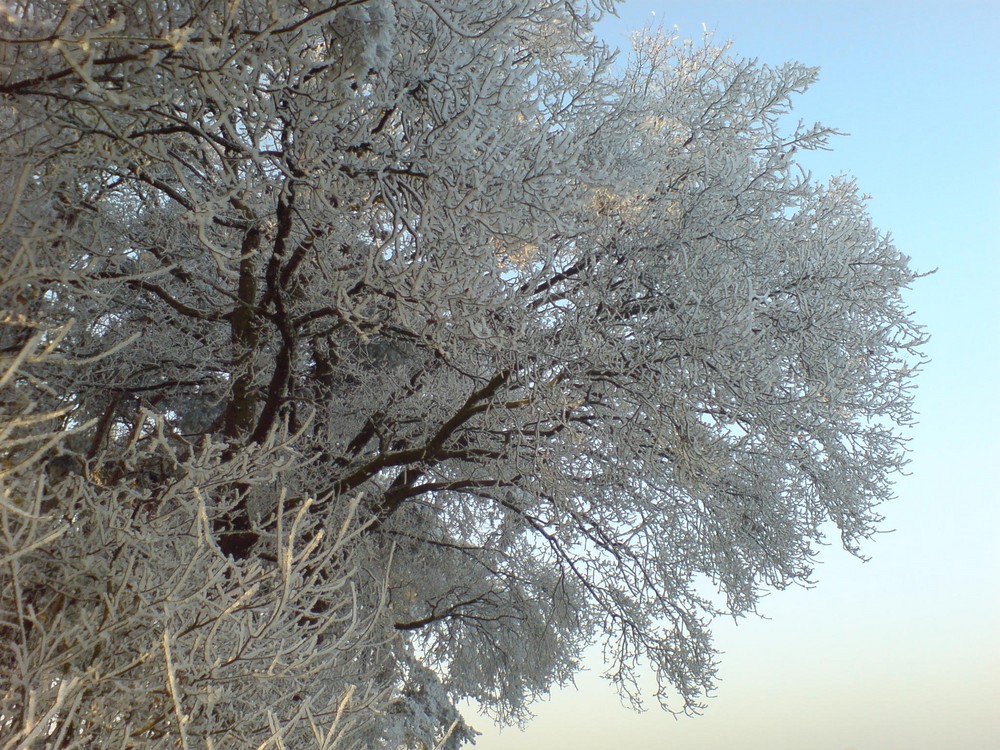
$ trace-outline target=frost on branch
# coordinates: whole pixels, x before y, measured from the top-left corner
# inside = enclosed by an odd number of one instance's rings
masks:
[[[847,178],[817,185],[795,165],[796,151],[824,147],[833,131],[818,125],[783,128],[792,101],[816,76],[796,63],[774,68],[732,58],[725,49],[656,37],[639,38],[627,65],[618,66],[590,33],[602,6],[488,1],[451,6],[425,1],[70,4],[41,1],[5,6],[0,61],[0,729],[9,747],[455,747],[473,736],[455,706],[470,697],[505,722],[525,719],[532,701],[572,678],[586,646],[602,643],[609,677],[637,703],[637,670],[651,665],[665,708],[694,711],[713,682],[712,616],[752,612],[762,592],[808,580],[815,547],[833,527],[852,553],[875,531],[903,452],[922,335],[899,297],[915,276],[891,241],[872,226],[861,196]]]

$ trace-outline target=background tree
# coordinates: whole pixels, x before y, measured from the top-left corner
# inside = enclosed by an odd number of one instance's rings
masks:
[[[775,69],[730,57],[724,48],[643,37],[623,71],[591,34],[600,6],[481,0],[456,10],[428,1],[68,4],[28,0],[8,6],[0,55],[3,359],[3,674],[0,720],[15,747],[192,744],[398,747],[468,739],[454,704],[472,697],[502,720],[521,720],[531,701],[572,676],[585,646],[602,642],[610,676],[634,700],[637,667],[652,665],[662,705],[693,711],[714,677],[710,617],[751,612],[762,590],[808,579],[814,544],[835,527],[850,551],[875,530],[892,475],[901,465],[921,335],[898,296],[915,275],[886,237],[875,231],[851,182],[814,183],[794,163],[795,150],[823,147],[831,131],[819,126],[780,130],[779,121],[816,72],[793,63]]]

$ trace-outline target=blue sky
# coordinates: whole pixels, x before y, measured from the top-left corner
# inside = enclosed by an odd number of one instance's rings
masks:
[[[625,48],[628,32],[650,24],[700,38],[703,23],[721,40],[732,39],[736,53],[768,64],[794,60],[821,67],[819,82],[796,103],[795,115],[850,133],[834,141],[832,153],[809,154],[805,164],[819,177],[848,172],[871,197],[870,212],[920,270],[938,272],[918,283],[906,298],[933,337],[926,351],[932,359],[918,381],[919,424],[912,430],[911,474],[897,482],[898,499],[884,508],[887,529],[863,550],[872,558],[864,564],[834,547],[825,550],[815,575],[818,587],[776,593],[764,600],[761,612],[769,618],[717,623],[716,637],[723,654],[719,688],[703,717],[677,720],[654,709],[638,716],[621,707],[615,692],[599,678],[600,664],[596,658],[574,688],[556,692],[524,733],[515,728],[498,732],[483,718],[479,750],[604,750],[608,748],[691,750],[995,750],[1000,737],[1000,546],[995,542],[999,526],[1000,402],[995,393],[1000,367],[1000,289],[1000,1],[910,2],[756,1],[644,2],[623,4],[619,18],[601,25],[604,38]]]

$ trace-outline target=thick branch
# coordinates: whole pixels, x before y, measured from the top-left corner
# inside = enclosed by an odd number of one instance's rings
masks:
[[[132,279],[126,282],[128,286],[150,292],[158,297],[177,312],[185,316],[201,320],[212,321],[220,321],[225,319],[224,315],[217,313],[206,313],[183,303],[161,287],[148,281]]]

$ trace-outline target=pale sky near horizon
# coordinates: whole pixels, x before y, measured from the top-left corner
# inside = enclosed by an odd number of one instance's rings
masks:
[[[995,473],[1000,467],[1000,402],[994,397],[1000,368],[1000,134],[1000,0],[937,2],[871,0],[867,2],[769,0],[678,2],[627,2],[601,29],[608,42],[625,48],[628,32],[650,24],[700,38],[703,24],[721,40],[733,40],[735,53],[773,64],[794,60],[821,67],[819,82],[796,102],[795,115],[851,134],[833,141],[833,152],[811,155],[806,165],[820,177],[845,172],[856,177],[879,227],[890,231],[917,270],[938,272],[918,282],[906,299],[933,337],[926,350],[932,360],[918,379],[919,424],[912,430],[911,474],[897,482],[897,500],[884,507],[886,531],[863,549],[872,559],[865,564],[833,546],[825,550],[814,576],[818,586],[775,593],[762,602],[763,619],[717,622],[714,633],[722,654],[719,686],[702,717],[675,719],[654,707],[640,715],[623,708],[614,690],[600,679],[601,664],[595,659],[573,687],[555,691],[524,732],[469,717],[481,732],[478,750],[951,750],[1000,749],[1000,548],[996,541],[1000,509]]]

